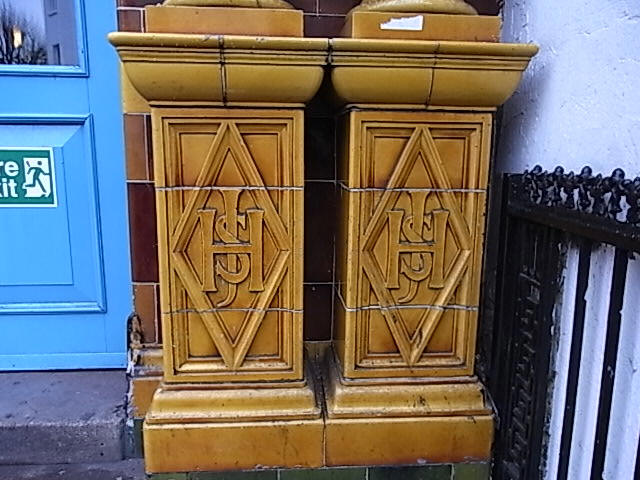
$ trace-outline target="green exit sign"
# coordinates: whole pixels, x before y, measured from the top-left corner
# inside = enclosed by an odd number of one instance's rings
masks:
[[[24,147],[8,148],[0,147],[0,207],[57,207],[55,174],[53,152],[51,148],[30,148]]]

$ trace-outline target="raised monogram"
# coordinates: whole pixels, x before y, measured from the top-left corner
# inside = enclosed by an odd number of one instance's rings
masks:
[[[425,191],[413,191],[409,193],[411,200],[411,212],[400,209],[393,209],[387,211],[389,229],[388,250],[385,285],[389,289],[400,289],[400,273],[412,283],[406,295],[398,300],[401,304],[411,301],[415,296],[417,289],[417,283],[429,277],[429,287],[439,289],[444,287],[444,260],[446,229],[449,214],[447,210],[440,209],[425,213],[426,202],[429,192]]]
[[[382,315],[405,366],[430,365],[431,360],[424,353],[446,314],[447,324],[442,328],[457,329],[467,314],[452,313],[448,307],[459,302],[466,306],[470,292],[468,269],[475,242],[469,222],[474,220],[476,204],[473,195],[457,192],[458,185],[453,185],[429,127],[421,126],[414,130],[390,174],[385,172],[386,187],[381,194],[374,192],[352,197],[366,226],[360,232],[361,253],[358,258],[366,278],[362,290],[347,298],[348,306],[363,309],[356,315],[362,320],[363,338],[372,339],[382,331],[375,319]],[[396,369],[389,361],[374,353],[368,340],[364,340],[357,353],[356,362],[363,368],[370,368],[373,364]],[[373,166],[369,166],[363,177],[374,175]],[[441,331],[437,340],[443,343],[444,336]],[[442,133],[450,139],[451,130]],[[412,371],[403,370],[403,374],[414,375]],[[382,145],[387,137],[380,133]],[[379,314],[372,307],[381,306]],[[455,338],[453,332],[447,340]],[[446,348],[439,345],[433,348]]]
[[[226,190],[222,192],[224,207],[224,214],[219,215],[216,209],[201,209],[198,213],[202,228],[202,241],[203,271],[202,290],[208,292],[218,292],[217,276],[227,283],[227,293],[225,298],[216,304],[218,308],[230,305],[236,297],[238,285],[249,278],[249,292],[260,292],[264,290],[263,267],[263,227],[264,211],[260,209],[247,209],[243,214],[237,209],[241,190]],[[241,232],[248,241],[241,240]]]

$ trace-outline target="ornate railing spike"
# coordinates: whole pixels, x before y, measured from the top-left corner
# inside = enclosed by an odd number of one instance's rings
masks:
[[[544,206],[565,208],[595,215],[634,225],[640,225],[640,176],[632,180],[625,178],[625,172],[620,168],[615,168],[610,176],[604,177],[600,174],[594,176],[592,168],[588,166],[583,167],[578,175],[572,171],[565,173],[564,167],[558,166],[551,172],[544,170],[540,165],[536,165],[530,170],[526,170],[521,178],[521,184],[516,194],[520,199]]]

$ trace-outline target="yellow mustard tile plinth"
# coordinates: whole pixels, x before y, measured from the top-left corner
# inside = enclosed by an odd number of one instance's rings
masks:
[[[444,379],[435,377],[410,378],[412,377],[350,379],[343,376],[340,367],[340,363],[334,358],[334,352],[328,349],[324,361],[324,391],[328,418],[342,418],[346,419],[369,418],[433,417],[487,415],[491,415],[491,410],[486,404],[482,385],[472,376],[449,377]]]
[[[489,416],[468,416],[463,417],[424,417],[360,419],[327,419],[325,436],[326,440],[326,466],[387,465],[399,465],[485,461],[491,459],[491,448],[493,433],[493,419]]]
[[[162,348],[155,348],[144,347],[134,353],[137,357],[131,378],[131,383],[130,388],[132,413],[134,418],[142,418],[146,415],[152,400],[153,395],[162,382],[163,367]]]
[[[161,374],[157,376],[146,376],[134,377],[131,382],[131,404],[134,418],[143,418],[146,414],[148,410],[155,392],[162,382],[162,377]]]
[[[145,469],[149,473],[204,471],[245,470],[272,468],[310,468],[323,466],[323,419],[311,420],[260,422],[247,422],[235,421],[227,423],[208,424],[160,425],[144,425]]]
[[[430,13],[368,11],[357,10],[349,13],[341,33],[342,37],[378,39],[418,40],[496,42],[500,40],[501,18],[497,16],[459,15],[436,14]]]
[[[322,467],[324,447],[323,437],[324,425],[317,395],[318,388],[313,384],[314,376],[309,370],[305,376],[306,381],[284,383],[267,382],[233,386],[229,384],[208,385],[204,384],[164,384],[155,394],[144,424],[144,441],[146,470],[151,473],[190,471],[245,470],[260,468]]]
[[[324,388],[326,402],[325,435],[326,461],[327,466],[352,465],[381,465],[435,463],[449,463],[465,461],[485,461],[489,459],[493,435],[493,418],[491,408],[486,404],[482,385],[473,377],[465,377],[441,379],[433,378],[373,378],[350,380],[342,376],[339,363],[334,359],[333,352],[329,351],[325,359]]]
[[[196,7],[180,6],[176,7],[164,6],[146,6],[146,31],[150,33],[175,33],[233,35],[254,35],[296,37],[302,37],[304,28],[303,11],[291,9],[280,9],[229,7]]]

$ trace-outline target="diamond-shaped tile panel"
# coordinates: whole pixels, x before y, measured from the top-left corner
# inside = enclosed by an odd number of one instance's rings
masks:
[[[417,322],[407,322],[402,309],[388,308],[408,303],[415,298],[418,288],[426,288],[436,292],[430,304],[438,306],[447,305],[456,288],[460,285],[472,252],[472,240],[469,228],[457,202],[434,141],[426,127],[418,127],[414,132],[401,155],[391,175],[386,189],[375,207],[362,235],[362,265],[403,359],[409,365],[414,365],[421,357],[442,315],[442,309],[425,309]],[[407,184],[417,172],[430,178],[431,190],[407,188]]]
[[[473,370],[474,345],[479,295],[491,121],[490,115],[473,113],[372,111],[363,110],[346,113],[343,124],[349,133],[341,155],[341,213],[340,246],[336,258],[338,303],[336,307],[335,328],[337,351],[347,378],[446,376],[469,375]]]
[[[210,148],[197,181],[201,188],[192,192],[169,240],[172,264],[188,295],[190,305],[200,316],[218,351],[229,369],[238,369],[242,364],[265,315],[281,285],[289,264],[292,247],[289,233],[268,192],[261,183],[260,174],[236,127],[226,121],[221,126]],[[227,177],[235,174],[252,188],[206,188],[214,184],[220,172],[226,172]],[[246,312],[239,323],[237,310]]]

